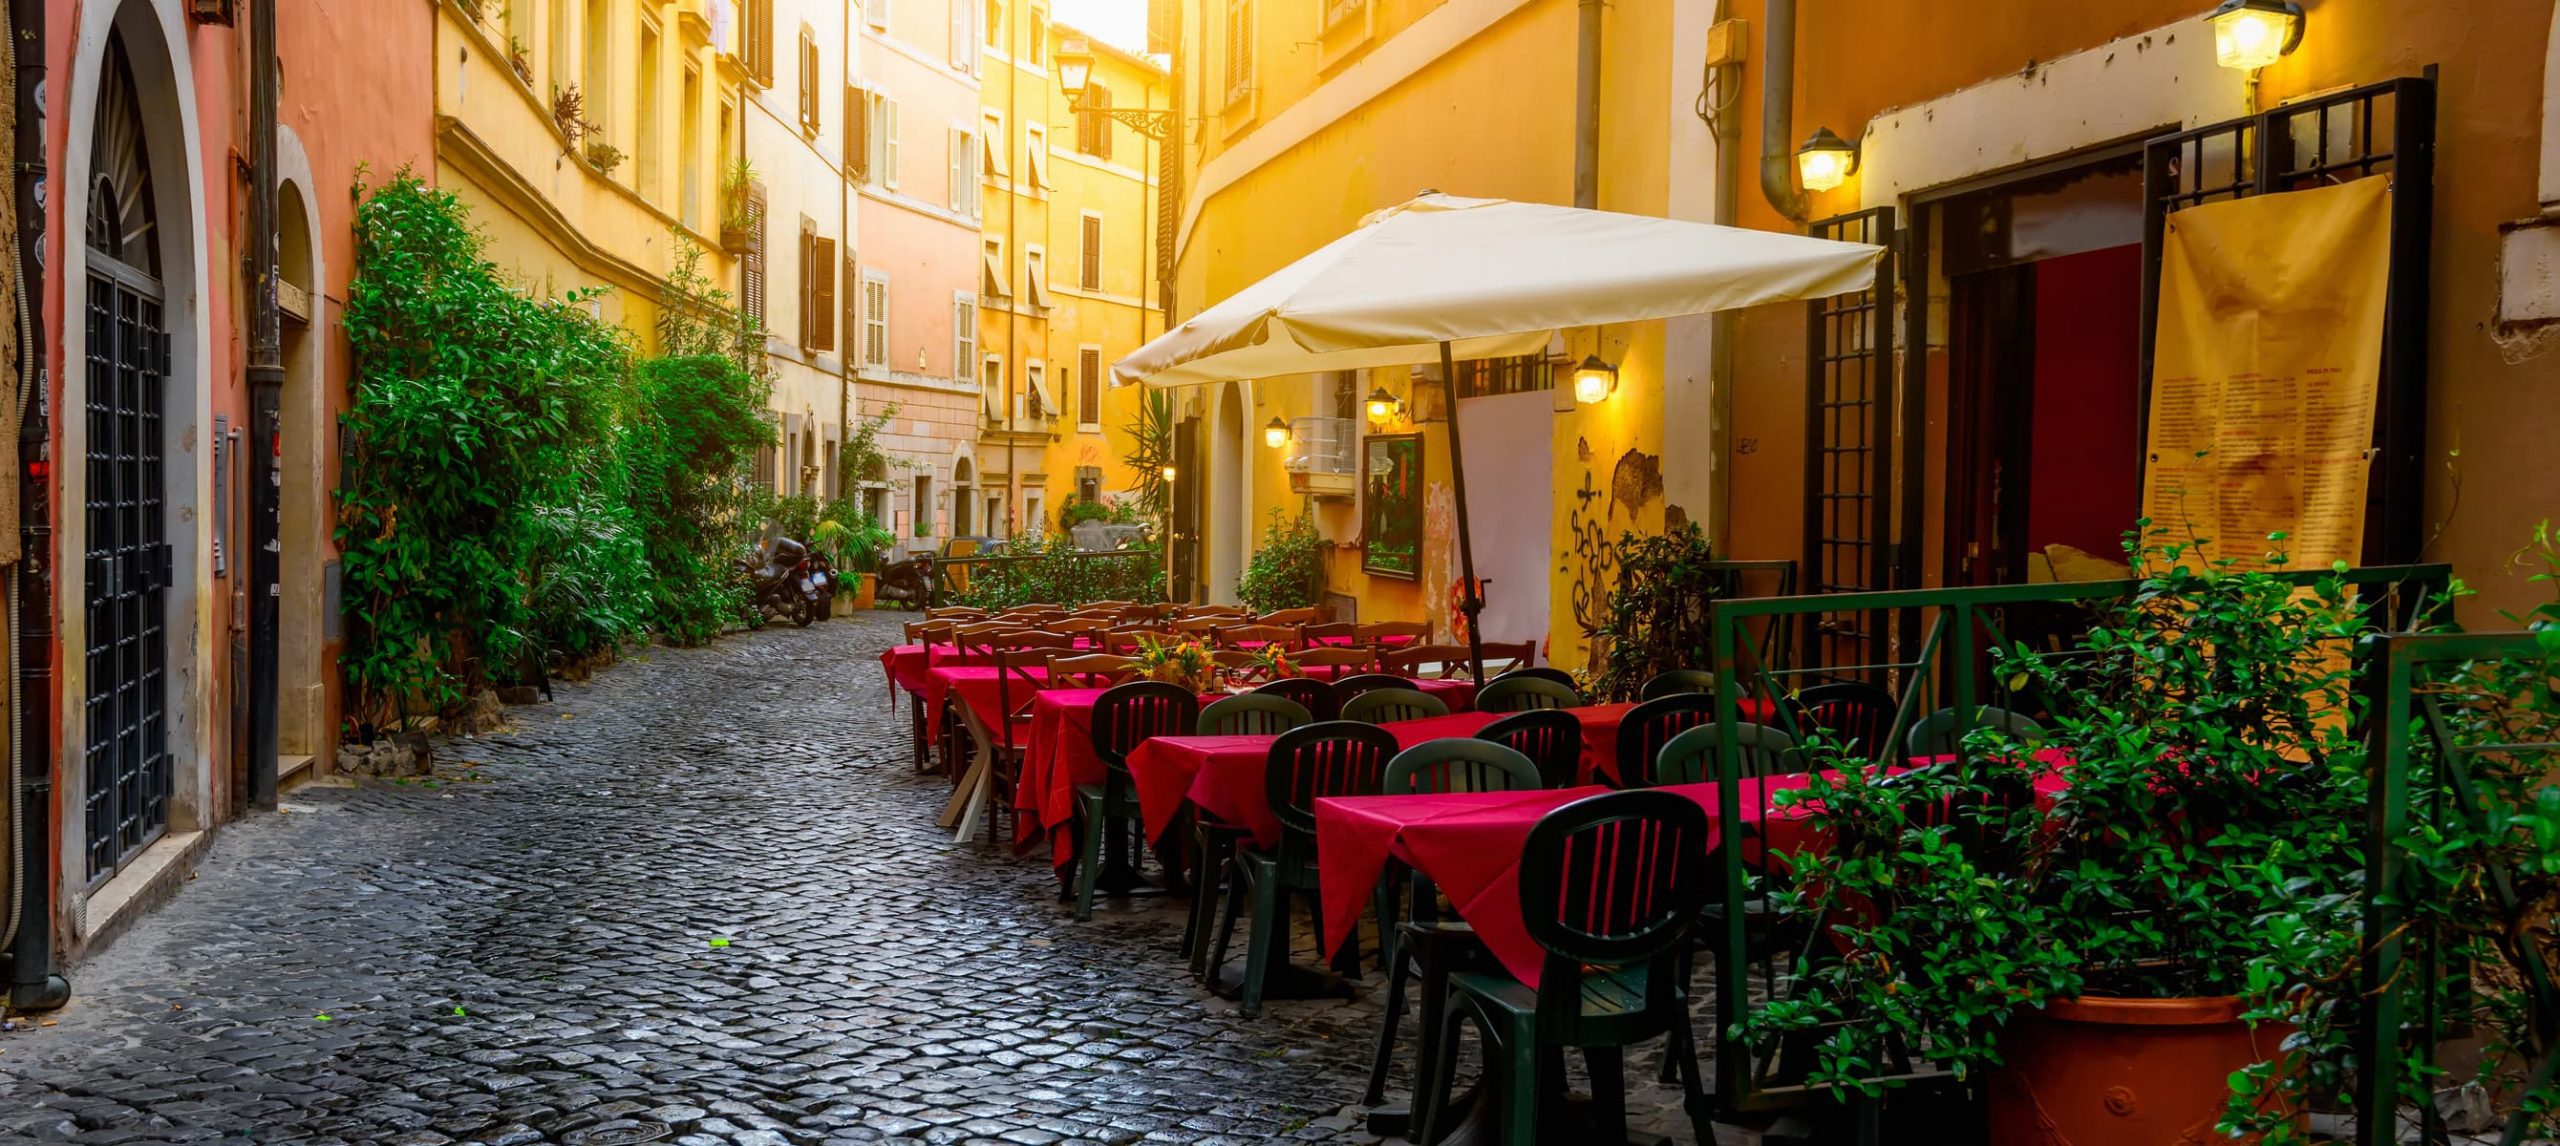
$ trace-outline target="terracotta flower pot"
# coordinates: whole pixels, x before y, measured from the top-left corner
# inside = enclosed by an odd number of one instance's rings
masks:
[[[2006,1063],[1988,1078],[1990,1146],[2168,1146],[2173,1143],[2226,1141],[2212,1131],[2231,1095],[2229,1075],[2250,1065],[2275,1058],[2291,1029],[2280,1024],[2243,1022],[2238,998],[2141,999],[2088,996],[2053,1000],[2042,1011],[2023,1014],[2002,1036],[2000,1051]]]
[[[851,595],[849,607],[853,610],[869,610],[875,605],[878,582],[878,574],[870,572],[859,574],[858,589]]]

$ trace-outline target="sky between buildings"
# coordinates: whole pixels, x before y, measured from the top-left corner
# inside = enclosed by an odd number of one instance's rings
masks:
[[[1053,18],[1066,25],[1083,30],[1094,37],[1134,53],[1143,54],[1146,50],[1146,20],[1147,0],[1053,0],[1052,10]]]

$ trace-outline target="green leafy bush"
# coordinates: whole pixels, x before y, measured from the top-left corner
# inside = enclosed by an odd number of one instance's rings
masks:
[[[952,594],[945,603],[997,610],[1029,604],[1052,604],[1070,608],[1100,600],[1152,601],[1164,598],[1163,554],[1158,548],[1130,548],[1103,554],[1083,553],[1066,535],[1052,533],[1036,546],[1018,540],[1007,547],[1007,555],[990,561],[961,564],[944,563],[942,575],[946,584],[966,583],[966,591]]]
[[[1600,701],[1635,700],[1646,682],[1666,670],[1711,668],[1713,652],[1707,605],[1729,590],[1728,580],[1711,567],[1715,557],[1700,526],[1685,522],[1654,536],[1624,535],[1616,550],[1617,581],[1603,626],[1585,635],[1596,659],[1583,692]]]
[[[1259,613],[1318,605],[1322,600],[1325,543],[1317,530],[1311,513],[1303,506],[1294,520],[1284,522],[1278,509],[1272,509],[1264,537],[1236,582],[1238,602]]]
[[[1087,521],[1099,521],[1108,524],[1137,524],[1138,516],[1135,505],[1128,502],[1113,504],[1071,498],[1059,511],[1059,524],[1062,529],[1071,530]]]
[[[743,608],[744,592],[729,567],[732,523],[740,516],[746,496],[739,478],[752,463],[756,449],[771,439],[772,427],[761,418],[768,386],[726,357],[711,353],[646,361],[638,371],[638,400],[621,436],[631,475],[631,498],[654,577],[650,597],[650,625],[672,644],[697,644],[716,636]]]

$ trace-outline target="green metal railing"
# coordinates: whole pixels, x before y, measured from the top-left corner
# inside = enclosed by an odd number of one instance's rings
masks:
[[[1160,579],[1165,554],[1159,549],[1128,549],[1057,554],[1041,552],[936,559],[932,603],[938,605],[969,593],[985,575],[1005,576],[1037,563],[1062,561],[1085,567],[1073,579],[1096,590],[1089,599],[1158,599],[1163,594]],[[1081,602],[1061,600],[1039,603],[1072,606]]]
[[[2010,681],[1991,679],[1992,650],[2028,646],[2032,656],[2072,658],[2088,603],[2130,598],[2142,587],[2136,579],[1850,593],[1717,601],[1710,605],[1715,678],[1714,720],[1726,730],[1741,724],[1745,696],[1765,701],[1781,727],[1798,732],[1789,697],[1810,684],[1845,679],[1881,680],[1898,696],[1898,707],[1881,752],[1892,753],[1917,720],[1938,709],[1954,709],[1957,738],[1969,731],[1973,716],[1986,703],[2032,713],[2040,703],[2013,695]],[[1749,1010],[1748,891],[1742,848],[1721,848],[1721,899],[1726,908],[1717,991],[1718,1099],[1728,1113],[1797,1106],[1825,1092],[1772,1082],[1738,1034]],[[2379,630],[2406,629],[2450,583],[2450,566],[2435,564],[2284,574],[2286,580],[2306,586],[2333,578],[2354,590]],[[1915,645],[1893,644],[1886,662],[1862,665],[1797,665],[1789,663],[1790,644],[1765,640],[1792,625],[1819,626],[1824,615],[1862,614],[1892,633],[1920,633]],[[1741,746],[1730,734],[1717,745],[1718,822],[1741,824]]]
[[[2449,1029],[2443,1003],[2468,998],[2475,968],[2447,966],[2462,961],[2462,941],[2446,933],[2443,916],[2410,908],[2464,894],[2485,894],[2497,914],[2483,924],[2500,932],[2492,942],[2520,985],[2526,1029],[2515,1051],[2527,1065],[2525,1093],[2548,1088],[2560,1074],[2560,993],[2535,931],[2499,926],[2527,913],[2513,867],[2491,867],[2477,890],[2442,886],[2408,858],[2413,843],[2434,851],[2449,832],[2482,839],[2512,831],[2484,798],[2481,761],[2498,761],[2547,792],[2551,765],[2560,763],[2560,741],[2511,741],[2486,733],[2487,720],[2461,718],[2462,678],[2514,683],[2506,674],[2477,675],[2483,666],[2524,667],[2547,705],[2552,655],[2533,633],[2395,633],[2369,641],[2374,719],[2370,725],[2371,763],[2363,933],[2368,939],[2357,995],[2366,1002],[2355,1038],[2357,1142],[2366,1146],[2398,1143],[2403,1090],[2410,1090],[2424,1144],[2450,1141],[2443,1117],[2425,1092],[2432,1087],[2436,1048]],[[2525,1140],[2533,1116],[2519,1104],[2500,1141],[2509,1146]],[[2506,725],[2506,734],[2551,735],[2552,712]]]

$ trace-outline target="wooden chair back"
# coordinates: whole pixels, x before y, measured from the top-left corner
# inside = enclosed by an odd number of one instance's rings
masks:
[[[1276,644],[1285,650],[1298,648],[1304,644],[1302,631],[1294,626],[1271,624],[1243,624],[1212,630],[1211,637],[1220,647],[1231,648]]]
[[[1051,655],[1047,667],[1047,683],[1050,688],[1109,688],[1136,678],[1142,670],[1134,658],[1103,653],[1087,653],[1071,656]]]
[[[1258,623],[1272,625],[1305,625],[1321,623],[1324,618],[1324,609],[1310,606],[1275,610],[1257,617]]]

